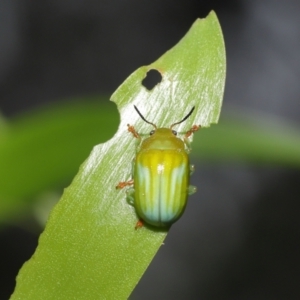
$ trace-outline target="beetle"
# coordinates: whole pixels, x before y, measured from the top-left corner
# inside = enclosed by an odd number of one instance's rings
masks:
[[[190,150],[189,137],[202,126],[194,125],[187,131],[182,139],[177,136],[177,132],[172,128],[185,121],[194,112],[195,106],[181,121],[173,123],[169,128],[158,128],[154,123],[147,121],[135,105],[134,108],[142,120],[154,127],[148,138],[142,139],[140,135],[133,126],[128,124],[128,130],[134,137],[138,139],[138,145],[135,158],[132,167],[132,179],[124,182],[119,182],[116,188],[121,189],[127,186],[133,186],[126,191],[127,197],[127,201],[134,206],[137,214],[140,219],[135,226],[136,229],[143,226],[143,222],[156,227],[168,227],[178,220],[184,212],[187,202],[188,195],[192,194],[196,192],[196,187],[189,185],[190,174],[194,171],[194,167],[189,164],[189,154]]]

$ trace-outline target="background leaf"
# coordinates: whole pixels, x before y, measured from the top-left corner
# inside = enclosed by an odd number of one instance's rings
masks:
[[[93,145],[98,142],[103,142],[113,136],[117,126],[118,116],[115,110],[115,106],[111,103],[105,105],[95,102],[95,98],[91,97],[77,103],[66,103],[51,107],[46,107],[23,115],[12,120],[5,128],[5,136],[1,139],[0,146],[0,220],[5,221],[12,216],[16,216],[27,211],[38,195],[53,189],[62,188],[62,184],[66,185],[78,170],[78,166],[89,153]],[[111,113],[101,114],[104,110]],[[96,100],[102,100],[98,96]]]
[[[152,119],[161,127],[182,118],[193,104],[198,112],[183,126],[187,128],[193,123],[201,124],[206,126],[217,121],[223,93],[225,73],[225,55],[221,31],[215,14],[211,13],[205,20],[197,20],[186,36],[170,51],[150,66],[140,68],[131,75],[111,98],[118,106],[121,116],[121,123],[118,132],[109,142],[95,147],[89,158],[81,167],[70,187],[65,190],[62,198],[51,214],[44,232],[39,239],[39,245],[32,259],[24,265],[17,279],[17,287],[11,299],[126,299],[143,273],[163,241],[166,232],[145,227],[137,231],[133,230],[137,219],[133,208],[126,203],[124,191],[116,191],[115,186],[119,181],[129,178],[131,161],[134,155],[134,140],[126,131],[126,123],[132,123],[142,132],[149,132],[149,125],[143,123],[133,110],[133,104],[137,105],[147,118]],[[162,82],[151,91],[147,91],[140,83],[146,75],[147,71],[154,68],[158,69],[163,77]]]
[[[214,126],[208,131],[203,130],[200,134],[200,138],[193,143],[193,150],[192,155],[197,155],[197,157],[216,163],[228,161],[243,162],[262,164],[280,165],[290,167],[300,167],[300,157],[299,153],[300,145],[300,131],[296,127],[270,115],[264,114],[243,113],[237,110],[234,110],[227,114],[223,114],[218,126]]]

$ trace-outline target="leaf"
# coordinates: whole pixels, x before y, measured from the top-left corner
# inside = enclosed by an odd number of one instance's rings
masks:
[[[199,137],[193,144],[193,150],[192,154],[207,161],[218,163],[222,161],[235,161],[262,164],[266,164],[279,165],[287,167],[300,167],[300,157],[299,153],[300,145],[300,133],[295,126],[288,124],[282,120],[275,118],[266,114],[248,113],[237,111],[233,111],[229,114],[223,114],[222,118],[218,126],[214,126],[208,131],[203,130],[199,133]]]
[[[0,221],[24,212],[31,206],[38,195],[52,189],[60,187],[62,183],[68,183],[78,170],[78,166],[89,153],[95,142],[103,142],[113,136],[117,126],[117,113],[109,108],[114,105],[101,105],[95,102],[96,98],[86,98],[81,102],[66,103],[51,107],[46,107],[14,118],[6,127],[0,146]],[[111,112],[100,115],[103,110]],[[98,103],[101,98],[97,97]]]
[[[18,275],[16,290],[10,299],[127,299],[129,295],[162,243],[166,235],[166,231],[145,227],[139,230],[133,230],[137,219],[134,209],[125,201],[125,191],[116,191],[115,186],[121,180],[129,179],[131,161],[134,156],[134,140],[127,131],[127,123],[134,124],[139,132],[149,132],[149,125],[143,122],[132,108],[135,103],[147,118],[153,120],[160,126],[168,126],[173,122],[181,119],[195,104],[197,112],[180,128],[185,129],[196,123],[207,126],[218,119],[224,87],[225,71],[225,55],[221,31],[215,14],[211,13],[206,19],[196,21],[185,37],[172,49],[151,65],[140,68],[127,79],[112,96],[112,100],[117,104],[121,117],[120,129],[111,140],[104,144],[95,147],[90,156],[82,166],[71,184],[65,191],[61,199],[52,212],[44,232],[40,237],[38,247],[30,261],[25,264]],[[163,77],[162,82],[149,92],[140,84],[149,69],[158,69]]]

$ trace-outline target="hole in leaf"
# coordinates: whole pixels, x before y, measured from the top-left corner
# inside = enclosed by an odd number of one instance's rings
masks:
[[[147,76],[143,79],[142,84],[143,86],[149,90],[152,90],[156,85],[160,83],[162,79],[162,75],[156,70],[153,69],[147,72]]]

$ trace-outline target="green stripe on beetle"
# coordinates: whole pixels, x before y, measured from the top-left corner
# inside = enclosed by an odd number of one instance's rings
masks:
[[[135,105],[135,109],[143,120],[155,128],[150,133],[150,137],[143,140],[134,127],[128,124],[128,131],[132,133],[135,138],[139,139],[139,146],[133,166],[133,179],[126,182],[120,182],[116,188],[119,189],[133,185],[132,187],[127,190],[127,201],[134,206],[137,214],[140,219],[137,223],[135,228],[142,227],[144,222],[153,226],[160,227],[167,227],[177,221],[184,212],[187,202],[188,196],[196,191],[196,187],[190,186],[189,183],[190,175],[195,168],[189,164],[189,144],[188,137],[200,128],[197,124],[185,133],[183,139],[177,138],[177,132],[171,128],[185,121],[192,113],[195,107],[180,121],[172,124],[169,128],[158,128],[154,123],[147,121]]]

